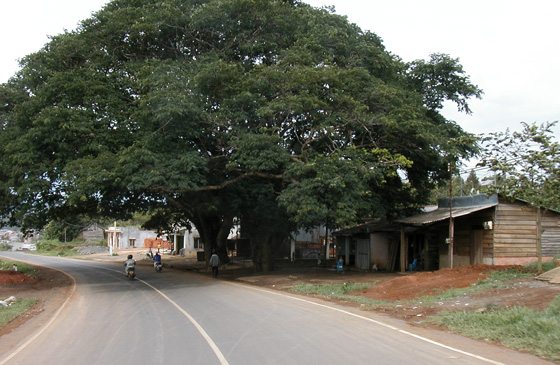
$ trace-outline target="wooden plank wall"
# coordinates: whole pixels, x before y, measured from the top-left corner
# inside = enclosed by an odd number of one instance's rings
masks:
[[[560,254],[560,217],[557,213],[548,211],[543,215],[542,224],[543,231],[542,240],[542,250],[543,256],[554,256]]]
[[[494,255],[493,247],[494,237],[494,230],[485,230],[483,233],[483,260],[485,260],[488,262],[492,262],[491,260],[493,259]]]
[[[504,199],[500,199],[500,203],[497,208],[494,231],[494,257],[533,257],[537,255],[536,248],[536,232],[537,228],[536,221],[536,210],[524,204],[515,202],[510,202]]]
[[[496,226],[494,230],[494,248],[495,256],[500,257],[531,257],[537,255],[537,234],[536,210],[521,203],[513,203],[506,201],[500,201],[497,211]],[[543,229],[542,244],[543,250],[542,254],[549,257],[560,254],[560,214],[548,211],[544,213],[542,225]]]

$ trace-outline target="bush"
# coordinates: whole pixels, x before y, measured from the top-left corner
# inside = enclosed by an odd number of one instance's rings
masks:
[[[74,256],[79,254],[75,249],[76,243],[61,243],[56,240],[43,240],[36,243],[37,248],[37,252],[44,255],[53,256]]]
[[[44,240],[36,243],[37,249],[38,251],[45,252],[54,250],[59,244],[59,242],[55,240]]]
[[[12,249],[12,245],[7,243],[1,243],[0,246],[0,251],[11,251]]]
[[[543,272],[545,272],[553,269],[554,267],[554,261],[560,259],[560,255],[556,255],[553,259],[545,262],[542,262],[542,266]],[[525,266],[528,269],[536,272],[538,269],[538,265],[537,261],[532,263]]]

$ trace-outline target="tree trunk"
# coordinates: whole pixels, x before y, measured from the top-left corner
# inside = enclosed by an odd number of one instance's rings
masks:
[[[278,242],[278,238],[272,235],[268,235],[265,241],[264,240],[265,244],[263,248],[263,267],[264,271],[270,271],[274,270],[274,262],[276,250],[280,243],[282,242]]]
[[[208,216],[199,215],[196,219],[193,219],[193,224],[197,229],[204,245],[205,260],[207,265],[213,250],[220,256],[220,262],[227,262],[227,239],[234,220],[230,217]]]
[[[223,217],[222,223],[218,231],[216,239],[217,239],[216,244],[216,252],[220,258],[220,262],[225,263],[229,262],[229,258],[227,252],[227,242],[231,229],[233,225],[233,216],[229,215]]]
[[[255,237],[251,237],[250,242],[251,240],[251,259],[253,263],[254,271],[255,272],[262,272],[263,270],[263,264],[262,260],[263,256],[262,241],[258,240],[260,239],[255,239]]]

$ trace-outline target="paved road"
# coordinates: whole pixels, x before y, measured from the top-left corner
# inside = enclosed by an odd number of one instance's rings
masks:
[[[166,271],[158,273],[147,267],[139,267],[137,280],[131,282],[124,277],[124,267],[119,264],[44,257],[14,252],[5,255],[65,271],[75,279],[77,289],[55,320],[43,329],[29,344],[12,353],[0,355],[0,364],[178,364],[447,364],[539,364],[539,360],[534,357],[450,335],[434,334],[425,330],[407,328],[400,322],[372,314],[255,287],[217,280],[190,273]]]

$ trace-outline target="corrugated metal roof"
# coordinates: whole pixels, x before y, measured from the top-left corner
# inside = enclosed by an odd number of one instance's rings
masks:
[[[375,219],[375,220],[355,226],[349,228],[343,229],[333,232],[333,235],[338,235],[340,236],[345,235],[349,235],[363,233],[371,233],[385,231],[397,231],[400,229],[399,225],[390,222],[384,219]]]
[[[395,221],[400,223],[414,225],[425,225],[449,219],[450,215],[450,208],[439,208],[433,211],[397,220]],[[465,207],[452,208],[452,215],[454,218],[467,215],[478,211],[494,207],[499,204],[496,202],[489,204]]]

